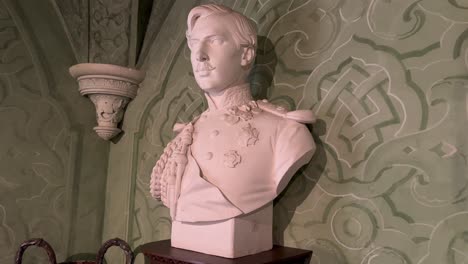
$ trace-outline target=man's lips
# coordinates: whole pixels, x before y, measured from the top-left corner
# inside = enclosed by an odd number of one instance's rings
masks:
[[[209,75],[212,70],[204,70],[202,71],[197,71],[197,75],[200,77],[205,77]]]
[[[202,63],[198,64],[195,70],[198,76],[203,77],[208,76],[212,70],[213,70],[217,67],[213,67],[210,63],[206,62],[204,63]]]

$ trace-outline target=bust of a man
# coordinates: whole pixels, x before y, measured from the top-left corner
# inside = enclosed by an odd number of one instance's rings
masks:
[[[176,124],[175,129],[179,134],[168,144],[153,170],[150,189],[153,197],[161,200],[169,208],[172,221],[172,245],[178,247],[226,257],[238,257],[270,249],[272,245],[272,201],[285,187],[296,171],[310,160],[315,150],[315,145],[311,134],[303,123],[312,123],[315,117],[309,110],[288,111],[265,100],[255,101],[251,95],[248,76],[255,60],[257,41],[255,23],[243,15],[223,6],[211,4],[194,7],[188,15],[187,41],[191,52],[191,62],[196,82],[204,92],[208,103],[208,109],[188,124]]]

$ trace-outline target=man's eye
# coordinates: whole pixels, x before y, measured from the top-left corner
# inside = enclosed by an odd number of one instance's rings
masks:
[[[224,41],[223,40],[219,38],[214,38],[216,39],[211,39],[211,41],[209,41],[213,44],[215,44],[219,45],[223,43]]]

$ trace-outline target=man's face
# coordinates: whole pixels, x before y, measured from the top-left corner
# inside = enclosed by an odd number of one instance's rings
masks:
[[[215,15],[211,15],[206,17],[198,19],[190,35],[189,42],[189,46],[191,50],[191,62],[197,84],[206,92],[215,94],[221,92],[227,88],[242,84],[246,82],[248,71],[245,66],[242,65],[243,49],[237,47],[230,30],[234,25],[230,23],[230,20],[222,16]]]

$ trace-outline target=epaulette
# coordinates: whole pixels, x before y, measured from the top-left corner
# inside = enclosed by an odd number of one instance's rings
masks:
[[[173,127],[173,132],[177,133],[177,134],[181,132],[185,127],[188,123],[178,123],[176,122]]]
[[[268,100],[265,99],[256,101],[257,104],[259,108],[266,112],[268,112],[274,115],[299,122],[301,123],[308,124],[315,123],[316,119],[315,116],[311,110],[303,110],[287,111],[284,107],[275,105],[275,104],[270,103]]]
[[[177,134],[181,132],[188,124],[194,124],[200,117],[201,116],[196,116],[191,122],[185,123],[180,123],[176,122],[173,126],[173,132],[175,132]]]

